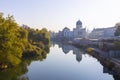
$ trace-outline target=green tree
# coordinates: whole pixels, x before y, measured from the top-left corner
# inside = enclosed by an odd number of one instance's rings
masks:
[[[8,17],[4,18],[2,13],[0,13],[0,58],[1,56],[0,61],[1,65],[3,63],[11,66],[15,66],[20,63],[21,60],[19,59],[22,57],[22,53],[24,48],[24,43],[27,39],[26,36],[27,34],[24,30],[20,29],[18,25],[15,21],[13,17],[13,16],[8,15]]]
[[[116,25],[115,24],[116,30],[114,34],[116,36],[120,36],[120,23],[118,23]]]
[[[7,17],[3,17],[3,13],[0,13],[0,68],[4,68],[9,67],[16,66],[22,62],[20,61],[24,58],[23,57],[25,58],[30,57],[36,57],[41,60],[45,58],[46,58],[46,53],[50,52],[49,51],[50,38],[49,33],[47,30],[47,29],[44,28],[40,30],[39,29],[33,30],[35,29],[27,28],[19,27],[19,26],[15,21],[13,17],[13,16],[8,15]]]

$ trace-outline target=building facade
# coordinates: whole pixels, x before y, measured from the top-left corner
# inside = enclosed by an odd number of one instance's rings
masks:
[[[89,34],[89,38],[94,39],[107,38],[115,37],[114,36],[114,32],[115,34],[116,27],[110,27],[108,28],[99,28],[93,29],[91,33]]]
[[[69,39],[80,38],[85,38],[86,36],[86,28],[82,28],[82,23],[79,19],[76,23],[76,28],[74,28],[71,32],[70,29],[67,27],[66,27],[61,31],[59,31],[58,35],[59,33],[63,38],[67,39],[65,38]],[[61,32],[61,33],[60,34],[60,32]]]

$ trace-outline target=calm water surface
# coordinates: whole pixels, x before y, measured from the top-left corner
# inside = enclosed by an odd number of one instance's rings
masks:
[[[28,80],[114,80],[112,75],[110,75],[107,73],[102,72],[104,71],[104,70],[103,66],[97,61],[98,60],[89,55],[85,53],[83,49],[78,49],[72,46],[64,45],[60,46],[56,45],[55,46],[50,48],[50,53],[47,55],[47,59],[46,59],[42,61],[35,61],[30,64],[30,66],[28,66],[28,73],[24,75],[28,77]]]

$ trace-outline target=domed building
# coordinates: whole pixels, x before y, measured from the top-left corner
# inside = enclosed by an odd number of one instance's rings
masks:
[[[76,38],[85,38],[86,36],[86,29],[84,28],[82,28],[82,23],[79,19],[76,23],[76,28],[73,29],[73,37]]]
[[[79,19],[76,23],[76,28],[82,28],[82,23]]]
[[[60,37],[65,39],[69,39],[80,38],[85,38],[86,36],[86,28],[84,28],[82,27],[82,23],[79,19],[76,23],[76,28],[73,28],[73,31],[69,31],[71,30],[67,27],[66,27],[61,31],[60,32],[62,33],[57,33],[61,35]],[[59,36],[58,35],[58,37],[59,37]]]

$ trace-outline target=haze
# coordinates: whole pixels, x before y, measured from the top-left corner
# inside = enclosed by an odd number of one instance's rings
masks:
[[[35,28],[39,28],[39,29],[44,27],[48,29],[53,31],[57,31],[61,30],[65,27],[67,26],[68,28],[72,29],[75,27],[76,21],[80,19],[83,23],[83,27],[85,27],[90,30],[91,30],[94,28],[112,27],[113,26],[118,22],[120,21],[120,9],[119,11],[120,5],[119,6],[120,0],[0,0],[0,6],[1,4],[0,11],[1,13],[2,11],[5,15],[5,16],[9,14],[14,16],[15,19],[20,25],[25,24],[31,27]]]

